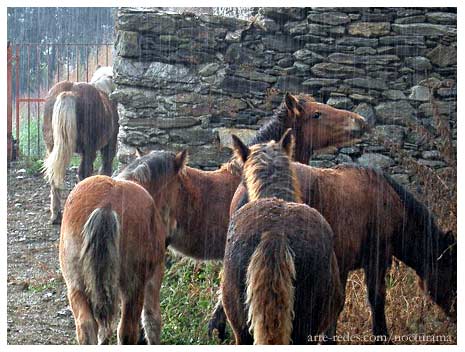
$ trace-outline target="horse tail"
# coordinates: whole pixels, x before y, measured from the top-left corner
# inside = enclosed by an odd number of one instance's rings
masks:
[[[292,249],[289,246],[286,236],[269,232],[264,232],[259,243],[252,256],[247,269],[247,282],[246,303],[248,307],[248,319],[249,329],[254,338],[254,344],[289,344],[291,339],[292,323],[294,316],[294,288],[293,283],[296,274]]]
[[[85,287],[87,292],[94,317],[100,325],[109,330],[112,323],[117,313],[118,305],[119,257],[119,248],[120,226],[117,214],[112,210],[110,205],[104,208],[97,208],[91,213],[84,226],[82,232],[83,244],[80,255],[80,260]]]
[[[53,142],[53,149],[44,162],[44,167],[45,177],[49,183],[58,188],[62,187],[64,180],[66,169],[76,148],[77,134],[76,101],[76,96],[71,92],[67,91],[59,94],[56,99],[53,109],[52,120]]]

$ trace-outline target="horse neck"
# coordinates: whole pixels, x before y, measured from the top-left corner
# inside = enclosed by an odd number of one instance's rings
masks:
[[[206,171],[200,170],[187,166],[184,172],[181,176],[181,185],[180,196],[183,200],[178,203],[178,210],[180,214],[185,214],[188,209],[196,208],[199,213],[199,218],[207,218],[202,216],[203,212],[209,212],[211,208],[210,200],[217,199],[215,206],[218,206],[218,202],[224,201],[225,212],[229,213],[229,206],[235,191],[239,184],[241,179],[240,175],[235,175],[225,168],[213,171]]]
[[[302,133],[301,129],[296,128],[295,124],[289,125],[285,123],[287,112],[286,108],[281,106],[278,110],[257,132],[255,136],[247,145],[252,145],[260,143],[265,143],[273,140],[277,141],[280,140],[283,134],[288,128],[292,128],[296,138],[295,153],[294,160],[307,165],[309,159],[313,152],[312,146],[306,146],[304,142],[306,137]]]
[[[425,224],[426,227],[432,227],[421,233],[417,233],[412,242],[411,250],[410,254],[413,258],[411,265],[422,279],[431,282],[435,282],[439,279],[438,274],[444,269],[453,269],[449,267],[451,263],[445,258],[449,258],[448,250],[453,244],[444,240],[444,234],[431,220],[430,224]]]
[[[446,238],[444,233],[438,227],[433,216],[426,206],[421,203],[408,191],[385,174],[384,178],[400,198],[402,205],[402,219],[397,230],[399,234],[394,241],[394,255],[415,270],[421,279],[430,279],[438,275],[438,266],[447,265],[446,261],[438,261],[438,259],[448,248],[452,243]]]
[[[278,113],[270,118],[267,123],[266,123],[258,130],[256,134],[253,138],[248,145],[251,145],[268,142],[272,140],[278,141],[282,136],[285,131],[286,127],[283,122],[283,118],[280,117]]]
[[[313,146],[306,146],[302,143],[298,143],[299,141],[303,141],[305,137],[301,135],[296,130],[296,140],[295,151],[294,160],[305,165],[308,164],[309,160],[313,153]]]

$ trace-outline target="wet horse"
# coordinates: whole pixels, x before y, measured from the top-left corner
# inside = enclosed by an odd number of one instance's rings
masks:
[[[184,169],[186,153],[153,152],[134,161],[114,179],[103,175],[92,176],[77,184],[67,199],[64,209],[59,248],[60,266],[66,283],[70,305],[75,319],[77,339],[80,344],[107,344],[112,333],[112,326],[120,307],[121,317],[118,329],[118,343],[133,344],[137,342],[139,337],[139,321],[141,317],[147,341],[152,344],[159,343],[161,325],[160,302],[160,288],[163,275],[166,232],[170,225],[170,217],[171,197],[160,197],[159,193],[171,195],[176,193],[176,183],[171,181]]]
[[[233,136],[235,152],[244,164],[243,181],[248,193],[249,202],[232,216],[229,226],[224,261],[224,273],[222,283],[222,295],[225,311],[234,332],[236,344],[305,344],[317,341],[312,338],[323,332],[336,321],[343,304],[343,292],[340,281],[336,258],[333,249],[333,234],[329,225],[319,212],[301,203],[300,190],[291,162],[293,139],[290,128],[279,142],[272,141],[247,148],[237,137]]]
[[[115,103],[110,101],[108,95],[108,90],[113,87],[112,82],[111,69],[101,68],[96,71],[97,76],[93,78],[94,84],[79,82],[62,81],[54,85],[50,90],[46,98],[44,110],[43,135],[47,150],[47,156],[43,167],[45,176],[51,187],[51,223],[58,224],[61,220],[60,190],[63,186],[66,168],[75,152],[81,154],[81,162],[79,166],[78,175],[80,181],[93,174],[93,163],[99,149],[102,156],[102,166],[99,172],[109,176],[112,171],[112,162],[116,152],[116,148],[118,128],[118,116]]]
[[[298,163],[294,163],[303,201],[320,212],[331,226],[334,232],[334,250],[337,256],[342,285],[345,286],[349,272],[360,268],[364,270],[372,314],[373,334],[377,336],[387,336],[388,332],[385,315],[385,300],[386,290],[385,275],[390,266],[394,256],[415,270],[421,281],[421,287],[449,316],[456,317],[457,272],[457,251],[455,238],[451,232],[445,233],[439,229],[431,212],[409,192],[391,178],[372,169],[353,166],[339,166],[329,169],[314,168]],[[244,186],[240,184],[231,204],[231,215],[247,202],[247,192]],[[214,316],[219,322],[223,321],[221,306],[217,306]],[[330,337],[336,332],[336,324],[329,333]]]
[[[223,165],[219,170],[211,171],[204,171],[189,167],[179,178],[181,190],[175,209],[177,224],[176,230],[170,233],[167,241],[171,248],[187,256],[199,259],[222,259],[224,255],[224,248],[229,217],[229,209],[232,198],[240,180],[240,168],[234,160]],[[296,159],[306,163],[312,151],[326,147],[330,144],[346,143],[367,130],[367,125],[363,117],[348,111],[335,109],[327,105],[316,102],[313,98],[307,95],[294,96],[286,93],[282,103],[268,121],[257,133],[251,143],[257,143],[274,139],[279,140],[287,128],[292,128],[296,136]]]

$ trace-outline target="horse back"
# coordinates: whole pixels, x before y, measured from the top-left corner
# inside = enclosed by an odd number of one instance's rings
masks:
[[[342,166],[328,169],[314,168],[294,162],[301,187],[303,201],[320,212],[332,227],[335,237],[335,251],[339,261],[340,270],[353,270],[359,268],[374,245],[380,248],[388,255],[390,243],[402,224],[403,218],[403,205],[398,195],[390,186],[382,174],[373,169],[355,166]]]
[[[121,265],[128,264],[135,258],[152,266],[156,257],[159,262],[163,256],[165,239],[165,229],[150,194],[142,187],[132,181],[116,180],[104,175],[98,175],[87,178],[78,184],[69,195],[65,205],[61,229],[60,248],[60,259],[61,263],[66,258],[72,259],[79,251],[82,244],[81,231],[90,214],[96,209],[110,206],[112,210],[116,212],[120,223],[121,234],[120,239],[120,253],[125,253]]]
[[[53,86],[50,90],[47,96],[44,108],[44,122],[43,126],[44,138],[48,146],[53,146],[53,133],[51,125],[52,120],[53,108],[57,97],[60,93],[68,91],[73,93],[76,98],[77,136],[77,152],[83,152],[84,148],[99,149],[106,145],[110,139],[116,135],[118,131],[118,116],[116,108],[116,104],[112,103],[107,95],[90,84],[83,82],[74,83],[69,81],[62,81]]]

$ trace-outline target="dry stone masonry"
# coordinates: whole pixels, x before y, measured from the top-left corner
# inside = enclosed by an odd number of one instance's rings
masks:
[[[230,157],[230,134],[235,133],[247,140],[281,100],[285,91],[311,93],[320,101],[336,107],[355,111],[366,117],[374,126],[372,132],[359,143],[349,147],[335,148],[313,156],[309,164],[324,167],[350,162],[387,169],[401,182],[408,183],[410,177],[399,163],[391,148],[398,148],[424,165],[438,170],[447,166],[435,146],[439,143],[425,141],[425,130],[436,139],[444,138],[438,131],[437,121],[433,117],[431,86],[439,86],[433,97],[440,115],[449,127],[454,147],[456,142],[456,75],[457,69],[456,8],[259,8],[249,21],[227,17],[168,12],[155,9],[122,8],[118,11],[114,66],[117,89],[113,96],[118,102],[120,117],[119,158],[122,163],[127,163],[136,148],[178,150],[188,147],[190,154],[190,165],[211,170]]]

